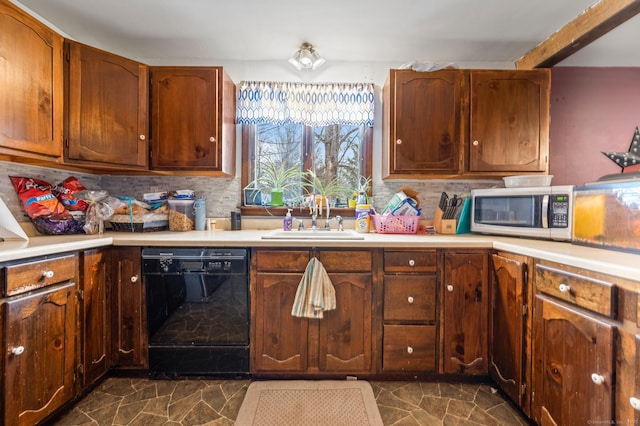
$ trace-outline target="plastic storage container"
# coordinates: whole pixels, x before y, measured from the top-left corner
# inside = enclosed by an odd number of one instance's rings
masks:
[[[195,229],[194,210],[194,199],[168,199],[169,215],[169,231],[189,231]]]
[[[522,187],[543,187],[550,186],[551,182],[553,178],[553,175],[518,175],[514,176],[503,177],[505,187],[509,188]]]

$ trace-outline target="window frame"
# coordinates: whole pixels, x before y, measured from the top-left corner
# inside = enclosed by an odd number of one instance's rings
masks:
[[[256,125],[246,124],[241,125],[242,143],[241,180],[240,209],[243,216],[284,216],[287,211],[287,207],[261,206],[246,206],[244,202],[244,193],[243,189],[251,182],[250,175],[250,170],[252,166],[251,158],[255,155],[255,137]],[[361,143],[361,175],[372,177],[373,127],[364,126],[362,145]],[[305,150],[313,149],[309,146],[313,143],[313,126],[303,125],[303,142]],[[354,217],[354,209],[332,207],[331,212],[334,216],[339,215],[345,217]],[[310,216],[308,209],[296,209],[296,216],[303,217]],[[309,155],[305,158],[304,171],[311,167]]]

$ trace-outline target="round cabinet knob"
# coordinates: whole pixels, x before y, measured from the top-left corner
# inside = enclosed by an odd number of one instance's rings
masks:
[[[21,355],[24,351],[24,346],[18,346],[11,349],[11,353],[14,355]]]
[[[410,259],[408,262],[409,266],[415,266],[415,261],[414,259]]]
[[[594,372],[591,376],[591,378],[594,384],[598,385],[602,385],[605,381],[605,378],[601,375],[599,375],[595,373]]]
[[[629,400],[630,403],[634,410],[639,411],[640,411],[640,400],[639,398],[631,397]]]
[[[49,278],[49,279],[54,277],[54,272],[50,270],[46,271],[45,270],[42,274],[44,278]]]
[[[139,139],[143,141],[147,138],[146,137],[145,135],[139,135]]]
[[[408,346],[407,348],[407,352],[408,354],[412,354],[414,351],[414,349],[412,347]]]
[[[136,283],[138,281],[138,277],[139,276],[135,275],[131,277],[130,280],[132,283]]]
[[[562,283],[564,284],[560,284],[558,288],[559,288],[559,291],[563,293],[567,293],[570,292],[571,289],[569,285]]]
[[[447,285],[447,291],[452,292],[453,292],[454,288],[453,285]]]
[[[477,140],[475,140],[472,142],[473,146],[477,146],[479,145],[479,141]]]
[[[414,298],[412,296],[408,296],[407,300],[409,304],[413,304],[414,302]]]
[[[397,139],[396,142],[397,145],[401,145],[402,144],[402,140],[401,139]]]
[[[214,138],[213,136],[209,138],[210,143],[211,142],[215,142],[216,141],[215,136]]]

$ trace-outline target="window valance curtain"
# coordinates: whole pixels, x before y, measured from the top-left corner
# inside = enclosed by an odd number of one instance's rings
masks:
[[[237,124],[259,124],[263,123],[284,124],[288,122],[293,122],[311,126],[323,126],[333,124],[374,126],[374,85],[370,83],[300,83],[278,82],[243,81],[239,84],[236,118]]]

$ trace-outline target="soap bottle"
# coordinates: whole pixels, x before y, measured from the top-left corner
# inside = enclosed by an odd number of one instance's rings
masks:
[[[288,210],[284,219],[283,224],[283,230],[286,231],[291,231],[292,229],[293,219],[291,215],[291,209],[288,209]]]

